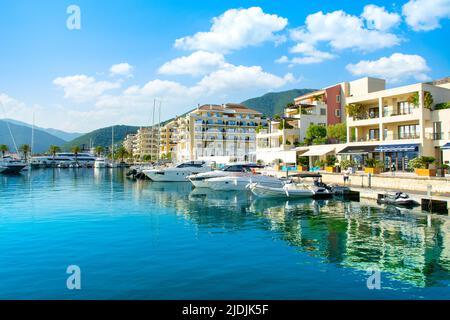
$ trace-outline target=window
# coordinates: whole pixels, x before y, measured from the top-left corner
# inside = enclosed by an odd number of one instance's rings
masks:
[[[402,115],[403,114],[411,114],[414,107],[415,106],[407,101],[401,101],[403,102],[398,102],[398,113]]]
[[[339,103],[341,102],[341,96],[340,95],[336,95],[336,102]]]
[[[413,124],[415,125],[407,125],[399,126],[398,129],[398,139],[415,139],[419,138],[420,134],[419,133],[419,125],[417,124]]]
[[[322,108],[320,110],[320,114],[321,116],[325,116],[326,114],[326,109]]]
[[[369,118],[378,118],[379,116],[379,111],[378,107],[371,107],[373,108],[369,108]]]
[[[379,140],[379,129],[369,129],[369,140]]]
[[[434,122],[433,125],[433,139],[436,140],[440,140],[442,139],[442,135],[441,130],[442,132],[442,127],[441,122]]]
[[[335,112],[335,116],[337,117],[341,117],[341,110],[340,109],[336,109]]]

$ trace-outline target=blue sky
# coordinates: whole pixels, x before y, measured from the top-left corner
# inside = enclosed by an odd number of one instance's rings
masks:
[[[450,0],[354,1],[165,1],[108,1],[104,0],[52,1],[0,0],[0,13],[0,99],[6,110],[7,117],[29,122],[35,112],[37,125],[82,132],[113,124],[151,125],[151,110],[155,98],[162,101],[162,120],[182,113],[199,104],[237,102],[272,91],[280,91],[293,88],[318,88],[369,75],[386,78],[390,87],[450,76],[449,44]],[[73,4],[81,9],[81,30],[69,30],[66,25],[68,6]],[[0,118],[4,114],[0,107]]]

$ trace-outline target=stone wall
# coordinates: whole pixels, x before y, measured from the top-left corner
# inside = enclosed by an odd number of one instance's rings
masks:
[[[427,192],[429,184],[431,185],[432,191],[435,195],[441,194],[443,195],[450,194],[450,178],[424,177],[411,177],[389,176],[384,176],[376,175],[371,177],[371,187],[389,190],[400,190],[422,192]],[[369,187],[369,179],[368,175],[356,174],[350,176],[350,186],[359,187]],[[331,184],[343,184],[343,174],[327,173],[322,173],[323,177],[322,179],[324,183]]]

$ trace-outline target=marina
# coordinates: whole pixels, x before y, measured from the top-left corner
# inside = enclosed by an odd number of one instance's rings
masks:
[[[450,221],[448,216],[428,214],[419,208],[409,209],[381,206],[370,200],[348,201],[337,199],[266,199],[254,197],[250,192],[230,191],[224,192],[203,188],[194,188],[190,182],[157,182],[127,179],[125,169],[50,168],[30,170],[19,175],[0,175],[1,226],[0,253],[3,266],[0,270],[0,298],[13,299],[22,297],[42,299],[203,299],[213,296],[219,299],[257,299],[263,296],[268,299],[444,299],[449,298],[450,268]],[[65,291],[65,267],[72,264],[79,265],[83,271],[83,291]],[[382,275],[382,290],[369,290],[366,284],[368,268],[378,268]]]

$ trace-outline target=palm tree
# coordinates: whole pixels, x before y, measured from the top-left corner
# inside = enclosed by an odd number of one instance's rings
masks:
[[[98,158],[102,153],[103,155],[104,150],[105,149],[101,146],[96,146],[95,149],[95,154]]]
[[[75,157],[75,163],[78,164],[78,158],[77,160],[78,155],[81,151],[81,148],[78,146],[74,146],[71,148],[71,152],[74,153]]]
[[[19,147],[19,151],[23,153],[24,157],[24,160],[27,161],[27,157],[28,155],[31,151],[31,147],[27,144],[23,144]]]
[[[8,152],[9,148],[7,145],[3,144],[1,145],[0,146],[0,151],[2,154],[2,158],[4,157],[6,152]]]
[[[48,152],[53,156],[53,162],[55,162],[56,153],[60,152],[61,150],[62,149],[58,146],[54,145],[50,145],[49,148]]]
[[[127,155],[128,157],[128,151],[122,146],[118,148],[116,152],[117,157],[120,158],[122,163],[124,162],[124,159]]]

